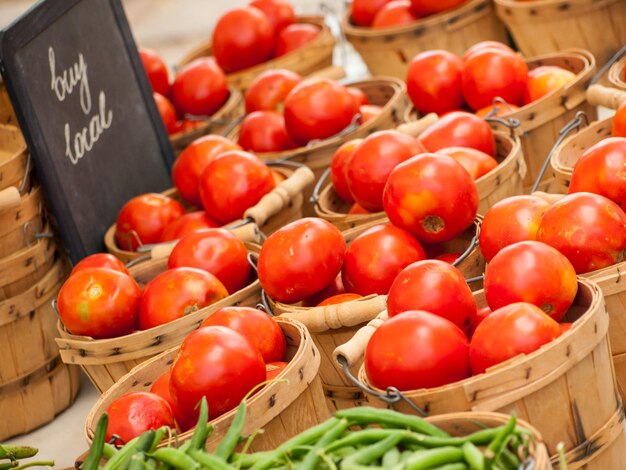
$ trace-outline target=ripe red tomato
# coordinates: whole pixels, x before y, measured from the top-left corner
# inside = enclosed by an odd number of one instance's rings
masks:
[[[306,307],[312,307],[317,306],[325,300],[345,293],[345,289],[343,283],[341,275],[338,275],[332,282],[320,291],[307,298],[303,300],[302,305]]]
[[[281,69],[264,71],[254,79],[245,93],[245,101],[246,113],[251,113],[255,111],[271,111],[282,112],[284,107],[284,102],[289,93],[302,81],[302,77],[296,73],[288,70]]]
[[[168,69],[163,60],[155,51],[144,48],[140,48],[139,51],[140,58],[154,92],[164,96],[168,96],[170,91],[170,85]]]
[[[195,211],[184,215],[167,225],[164,230],[161,241],[164,242],[177,240],[190,233],[205,229],[214,228],[220,228],[220,223],[212,219],[203,211]]]
[[[375,105],[363,105],[359,107],[360,118],[359,123],[362,124],[368,122],[376,118],[382,114],[383,108],[379,106]]]
[[[491,156],[495,156],[495,143],[492,129],[486,121],[470,113],[460,111],[449,113],[442,117],[435,123],[429,127],[420,135],[418,139],[429,152],[436,152],[442,148],[453,147],[465,147],[477,149]]]
[[[508,53],[512,55],[516,55],[516,53],[513,49],[506,45],[498,41],[483,41],[475,44],[466,50],[462,58],[463,64],[475,53],[482,50],[487,49],[496,49],[502,52]]]
[[[347,177],[348,165],[352,156],[357,148],[363,141],[363,139],[353,139],[341,145],[336,151],[332,158],[330,167],[331,169],[331,180],[335,191],[340,198],[349,203],[353,203],[354,199],[351,194],[348,186]]]
[[[413,263],[400,272],[390,288],[387,303],[387,308],[390,318],[410,310],[424,310],[444,318],[450,321],[466,332],[470,329],[476,315],[477,308],[475,299],[461,272],[456,268],[447,263],[437,260],[426,260]]]
[[[439,114],[463,108],[463,99],[461,83],[462,60],[455,55],[445,50],[434,50],[420,53],[413,58],[408,69],[407,82],[407,92],[415,108],[422,113],[434,112]]]
[[[352,215],[365,214],[370,214],[371,212],[365,209],[361,206],[360,205],[355,203],[353,205],[348,212],[348,214]]]
[[[321,30],[319,26],[312,24],[301,23],[290,25],[281,30],[277,37],[274,55],[276,57],[280,57],[296,50],[314,41],[319,35]]]
[[[371,25],[376,14],[383,6],[391,0],[353,0],[352,5],[351,18],[354,24],[366,27]]]
[[[453,239],[464,231],[472,224],[477,212],[479,198],[475,183],[467,171],[453,159],[435,154],[425,153],[410,159],[399,165],[392,171],[386,184],[383,197],[384,209],[393,224],[411,232],[419,241],[427,243],[438,243]]]
[[[481,151],[475,149],[462,147],[450,147],[448,148],[440,149],[435,153],[442,155],[446,155],[452,158],[462,165],[469,173],[473,180],[476,180],[490,172],[498,166],[497,160],[491,156]]]
[[[200,180],[200,194],[204,209],[213,218],[224,224],[242,218],[246,210],[259,202],[263,196],[272,190],[275,186],[273,174],[267,165],[253,154],[241,151],[231,151],[222,154],[219,158],[210,163],[203,173]]]
[[[626,137],[626,101],[623,101],[617,109],[612,121],[612,136],[617,137]]]
[[[141,290],[133,278],[129,275],[112,269],[96,267],[81,269],[70,276],[61,287],[57,298],[59,315],[62,322],[70,333],[81,336],[89,336],[96,339],[117,337],[131,333],[135,326],[141,294]]]
[[[562,335],[566,333],[572,329],[573,325],[573,323],[561,323],[559,324],[560,330],[560,335]]]
[[[266,364],[266,381],[275,380],[283,371],[289,364],[286,362],[278,361],[280,362],[273,362]]]
[[[174,416],[169,403],[157,394],[146,392],[131,392],[123,395],[113,401],[106,410],[109,418],[106,434],[106,440],[110,441],[115,434],[126,443],[149,430],[157,429],[164,426],[168,426],[175,430]]]
[[[343,294],[339,294],[328,298],[318,304],[318,306],[324,306],[335,305],[359,299],[363,297],[361,295],[353,293],[345,293]]]
[[[181,238],[174,248],[168,260],[168,268],[191,267],[205,270],[217,277],[223,284],[231,295],[242,288],[248,283],[251,268],[247,258],[247,250],[243,242],[228,230],[222,229],[208,229],[194,232]]]
[[[493,312],[486,317],[475,330],[470,345],[470,361],[473,374],[479,374],[485,372],[488,368],[521,354],[529,354],[555,339],[560,335],[559,324],[534,305],[522,302],[518,302],[503,307]]]
[[[347,177],[348,188],[356,202],[370,212],[377,212],[383,209],[383,191],[390,174],[399,164],[425,151],[422,145],[413,137],[394,130],[388,130],[371,133],[356,149],[348,162]]]
[[[168,134],[173,134],[178,131],[177,124],[177,118],[176,111],[173,105],[167,98],[162,95],[158,93],[154,92],[153,95],[155,101],[160,115]]]
[[[199,58],[186,65],[178,72],[173,83],[171,95],[173,103],[180,115],[190,114],[200,116],[211,116],[222,107],[229,97],[229,92],[225,75],[223,71],[217,64],[213,58]]]
[[[412,11],[410,0],[393,0],[382,7],[377,13],[372,22],[372,28],[385,28],[410,24],[418,20],[420,18]]]
[[[342,234],[335,226],[324,220],[316,218],[304,218],[288,224],[268,237],[261,249],[258,261],[258,275],[261,285],[270,297],[281,302],[290,303],[298,302],[320,291],[333,282],[341,268],[345,254],[346,246]]]
[[[576,163],[574,167],[568,192],[570,194],[580,192],[589,192],[602,195],[612,200],[622,208],[626,208],[626,180],[624,176],[626,165],[626,138],[620,137],[612,137],[601,141],[586,150]]]
[[[528,80],[524,97],[524,104],[528,104],[539,99],[548,94],[565,86],[576,78],[576,75],[570,71],[557,66],[540,66],[529,71],[528,76]]]
[[[152,244],[160,242],[165,227],[173,221],[184,215],[185,209],[178,201],[158,193],[148,193],[136,197],[127,202],[119,212],[116,223],[115,241],[121,249],[135,251],[141,244]]]
[[[202,125],[202,121],[198,120],[188,119],[181,119],[176,122],[176,128],[173,134],[189,132],[197,128]]]
[[[262,11],[266,16],[276,35],[283,29],[296,21],[296,16],[292,5],[287,0],[252,0],[249,5]]]
[[[490,105],[495,97],[500,97],[507,102],[520,106],[524,103],[524,95],[528,78],[528,68],[525,62],[521,57],[499,49],[487,47],[478,50],[468,56],[464,63],[462,74],[462,83],[463,95],[466,102],[473,110],[478,110]]]
[[[499,251],[489,263],[486,269],[484,281],[485,296],[489,307],[493,310],[515,302],[525,302],[533,304],[550,316],[557,322],[561,320],[572,303],[577,293],[577,283],[576,272],[568,259],[555,249],[543,243],[535,241],[523,241],[506,247]]]
[[[202,322],[200,328],[211,326],[223,326],[234,330],[241,334],[249,340],[254,347],[258,349],[266,363],[284,360],[286,348],[286,342],[285,337],[278,323],[275,321],[266,313],[256,309],[248,307],[223,307],[213,313]]]
[[[475,331],[478,326],[486,317],[492,313],[492,311],[488,306],[484,306],[486,307],[479,308],[473,323],[467,336],[471,339]]]
[[[370,104],[369,103],[369,101],[364,91],[359,88],[355,87],[351,87],[349,86],[345,88],[347,89],[347,90],[353,97],[357,102],[357,104],[359,107]]]
[[[413,10],[417,15],[424,16],[430,15],[447,11],[458,7],[465,3],[468,0],[411,0]]]
[[[550,206],[549,202],[534,196],[521,195],[507,198],[498,202],[488,209],[484,216],[479,236],[479,247],[487,263],[502,249],[517,242],[535,240],[541,219]]]
[[[236,407],[248,392],[266,378],[265,364],[260,352],[241,334],[231,329],[220,326],[211,326],[196,330],[186,338],[177,354],[171,370],[170,391],[173,399],[184,415],[197,419],[198,413],[196,406],[204,395],[207,399],[210,419],[214,419]]]
[[[537,240],[547,244],[557,249],[569,259],[578,274],[586,273],[607,267],[623,260],[626,246],[626,214],[612,201],[602,196],[589,193],[577,193],[566,196],[547,210],[542,219],[537,234]]]
[[[369,381],[375,386],[383,390],[392,385],[402,391],[438,387],[470,377],[469,346],[467,338],[461,329],[449,321],[425,311],[408,311],[385,322],[375,331],[366,347],[364,359],[365,370]]]
[[[200,207],[202,203],[199,192],[200,182],[200,178],[204,171],[210,163],[220,155],[228,151],[235,150],[242,150],[240,146],[228,139],[218,135],[206,135],[195,140],[179,155],[174,164],[172,170],[172,176],[174,184],[183,199],[196,207]]]
[[[444,253],[442,254],[437,256],[432,259],[439,260],[445,262],[449,264],[453,264],[461,255],[461,253]]]
[[[295,148],[295,145],[287,132],[283,115],[273,111],[255,111],[245,117],[241,124],[238,140],[238,144],[245,150],[261,153],[266,152],[278,152],[290,149]]]
[[[366,296],[372,294],[386,295],[398,274],[409,265],[417,261],[424,260],[426,257],[420,244],[411,234],[400,228],[386,224],[372,227],[365,231],[351,242],[346,253],[342,270],[342,278],[346,291]]]
[[[92,268],[108,268],[129,275],[131,275],[123,262],[113,255],[108,253],[97,253],[84,258],[74,266],[71,275],[83,269]]]
[[[178,427],[184,432],[194,427],[196,422],[185,417],[175,404],[171,396],[169,383],[170,383],[171,370],[168,370],[158,378],[153,384],[149,391],[161,397],[169,404]]]
[[[345,87],[331,80],[325,79],[310,79],[304,81],[294,88],[285,100],[285,123],[290,136],[295,143],[303,145],[314,139],[325,139],[333,136],[343,130],[350,125],[358,111],[358,107],[355,100]]]

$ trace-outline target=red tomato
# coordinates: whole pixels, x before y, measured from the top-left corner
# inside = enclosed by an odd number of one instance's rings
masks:
[[[382,114],[383,108],[379,106],[375,105],[363,105],[359,107],[359,113],[361,116],[359,123],[365,123],[370,121],[376,118]]]
[[[435,154],[424,153],[398,165],[391,173],[385,187],[383,199],[385,211],[393,224],[411,232],[419,241],[427,243],[438,243],[453,239],[467,229],[473,222],[477,212],[479,198],[475,183],[465,169],[453,159]]]
[[[273,362],[266,364],[266,381],[270,381],[276,379],[283,371],[289,364],[286,362]]]
[[[217,277],[223,284],[231,295],[244,287],[248,282],[251,268],[247,258],[247,250],[243,242],[228,230],[222,229],[208,229],[194,232],[181,238],[174,248],[168,260],[168,269],[180,267],[193,267],[207,271]]]
[[[177,240],[190,233],[205,229],[214,228],[219,228],[220,224],[216,221],[212,219],[203,211],[195,211],[184,215],[167,225],[164,230],[161,241],[163,242]]]
[[[508,46],[498,41],[484,41],[477,43],[467,49],[462,58],[463,64],[475,53],[482,50],[487,49],[496,49],[502,52],[506,52],[512,55],[517,55],[515,51]]]
[[[456,268],[445,262],[436,260],[424,260],[411,264],[398,275],[390,288],[387,303],[387,308],[390,318],[410,310],[424,310],[444,318],[450,321],[466,332],[470,329],[476,315],[477,308],[475,299],[461,272]]]
[[[168,370],[155,381],[150,389],[150,393],[156,394],[165,400],[169,404],[179,428],[184,432],[192,428],[196,425],[196,422],[185,417],[175,405],[171,396],[169,384],[170,382],[171,370]]]
[[[399,164],[424,151],[423,146],[413,137],[394,130],[376,132],[367,136],[354,152],[348,163],[347,180],[349,190],[356,202],[370,212],[377,212],[383,209],[383,191],[390,174]]]
[[[561,323],[559,324],[560,330],[560,335],[562,335],[566,333],[572,329],[573,325],[573,323]]]
[[[492,313],[492,311],[488,306],[477,309],[477,313],[469,332],[468,333],[468,337],[471,339],[475,331],[478,326],[486,317]]]
[[[330,297],[323,301],[318,304],[318,306],[324,306],[335,305],[359,299],[363,297],[362,295],[351,293],[343,293],[345,294],[340,294]]]
[[[372,212],[368,211],[358,204],[354,203],[348,212],[348,214],[352,215],[367,214],[372,214],[370,213]]]
[[[566,196],[547,210],[542,219],[537,234],[537,240],[547,244],[557,249],[569,259],[578,274],[586,273],[607,267],[623,260],[626,246],[626,215],[614,202],[602,196],[589,193],[577,193]]]
[[[612,137],[601,141],[586,150],[576,163],[574,167],[568,193],[589,192],[602,195],[612,200],[622,208],[626,208],[626,137]]]
[[[358,111],[358,107],[355,100],[345,87],[331,80],[325,79],[310,79],[304,81],[294,88],[285,100],[285,123],[292,140],[298,144],[303,145],[314,139],[325,139],[331,137],[340,132],[350,125]]]
[[[412,11],[410,0],[393,0],[385,5],[378,11],[373,20],[372,25],[373,28],[385,28],[404,25],[413,23],[420,18]]]
[[[354,199],[351,194],[348,186],[347,177],[348,165],[352,156],[357,148],[363,141],[363,139],[353,139],[341,145],[336,151],[332,158],[330,167],[331,169],[331,180],[335,191],[340,198],[349,203],[353,203]]]
[[[158,395],[146,392],[131,392],[123,395],[113,401],[106,410],[109,419],[106,434],[106,441],[110,441],[115,434],[126,443],[147,431],[157,429],[166,425],[175,430],[175,423],[172,410],[168,402]]]
[[[473,180],[476,180],[487,174],[498,166],[497,160],[491,156],[479,150],[462,147],[448,147],[450,148],[440,149],[435,153],[442,155],[446,155],[452,158],[462,165],[469,173]]]
[[[462,83],[463,95],[466,102],[474,111],[490,105],[495,97],[499,97],[510,103],[520,106],[524,103],[524,95],[528,78],[528,68],[525,62],[521,57],[499,49],[486,47],[478,50],[469,56],[464,63],[462,74]]]
[[[357,104],[359,107],[370,104],[369,103],[369,101],[365,92],[360,89],[361,88],[353,87],[348,86],[350,87],[346,87],[347,90],[353,97],[357,102]]]
[[[197,59],[183,67],[176,76],[172,88],[171,97],[174,105],[180,115],[188,114],[200,116],[210,116],[220,109],[226,102],[229,96],[229,92],[225,75],[214,59],[205,57]]]
[[[442,117],[435,123],[429,127],[420,135],[418,139],[429,152],[436,152],[442,148],[453,147],[465,147],[477,149],[491,156],[495,156],[495,143],[492,129],[486,121],[470,113],[460,111],[449,113]]]
[[[612,135],[615,137],[626,137],[626,101],[623,101],[617,109],[612,121]]]
[[[283,360],[285,355],[286,347],[286,342],[285,337],[278,323],[275,321],[266,313],[256,309],[248,307],[223,307],[213,313],[202,322],[200,328],[211,326],[223,326],[234,330],[241,334],[249,340],[254,347],[258,349],[266,363]]]
[[[148,193],[135,197],[124,205],[118,215],[116,223],[115,241],[121,249],[135,251],[139,245],[160,243],[165,227],[173,221],[184,215],[185,209],[178,201],[158,193]]]
[[[462,60],[455,55],[445,50],[434,50],[420,53],[415,56],[409,66],[407,78],[407,92],[415,108],[422,113],[436,112],[440,114],[458,109],[463,106],[463,99],[461,83]]]
[[[144,48],[140,48],[139,51],[140,58],[154,92],[164,96],[168,96],[170,91],[170,85],[168,69],[163,60],[155,51]]]
[[[204,209],[213,218],[224,224],[242,218],[246,210],[259,202],[263,196],[272,190],[275,186],[273,174],[267,165],[253,154],[241,151],[230,151],[223,154],[208,165],[200,179],[200,194]]]
[[[529,71],[528,76],[528,81],[526,87],[524,98],[524,104],[528,104],[539,99],[548,94],[565,86],[576,78],[576,75],[570,71],[557,66],[540,66]]]
[[[319,26],[312,24],[300,23],[298,24],[293,24],[282,29],[278,35],[276,43],[274,56],[279,57],[294,51],[314,41],[319,36],[321,29]]]
[[[133,278],[129,275],[112,269],[96,267],[81,269],[70,276],[61,287],[57,298],[59,315],[64,325],[71,334],[82,336],[89,336],[96,339],[117,337],[130,334],[135,326],[141,294],[141,290]]]
[[[212,39],[212,50],[218,64],[228,73],[234,72],[248,68],[264,62],[271,58],[274,45],[274,30],[267,16],[260,10],[254,7],[242,7],[232,9],[224,14],[218,21],[214,29]]]
[[[503,248],[518,242],[535,240],[541,219],[551,205],[539,197],[523,195],[510,197],[496,203],[485,213],[479,236],[480,249],[487,263]]]
[[[197,419],[198,413],[196,406],[204,395],[207,399],[210,419],[214,419],[236,407],[249,391],[264,380],[266,376],[265,365],[260,352],[242,335],[231,329],[220,326],[210,326],[194,331],[186,338],[177,354],[171,369],[170,390],[173,400],[185,416]]]
[[[365,350],[364,365],[368,380],[375,386],[383,390],[392,385],[402,391],[438,387],[470,377],[469,348],[467,337],[458,327],[449,321],[425,311],[408,311],[383,323],[373,334]]]
[[[384,5],[391,0],[353,0],[352,5],[351,18],[354,24],[361,26],[371,26],[371,25],[376,14]]]
[[[324,220],[316,218],[304,218],[288,224],[268,237],[262,246],[258,261],[258,275],[261,285],[270,297],[281,302],[290,303],[298,302],[320,291],[333,282],[341,268],[345,254],[346,246],[342,234],[335,226]]]
[[[183,199],[196,207],[200,207],[202,203],[199,192],[200,182],[200,178],[204,171],[210,163],[220,155],[228,151],[235,150],[242,150],[240,146],[228,139],[218,135],[206,135],[195,140],[181,153],[174,163],[172,170],[172,176],[174,184]]]
[[[188,119],[184,119],[176,121],[176,128],[174,134],[180,133],[189,132],[197,128],[202,125],[202,121],[198,120]]]
[[[112,254],[104,253],[97,253],[84,258],[74,266],[71,275],[83,269],[92,268],[108,268],[129,275],[130,274],[124,263]]]
[[[162,95],[158,93],[154,92],[153,95],[155,101],[160,115],[168,134],[173,134],[177,132],[177,118],[176,111],[173,105],[167,98]]]
[[[505,361],[520,354],[529,354],[555,339],[560,335],[559,324],[534,305],[522,302],[518,302],[503,307],[493,312],[486,317],[475,330],[470,345],[470,361],[473,374],[479,374],[485,372],[488,368]]]
[[[519,106],[508,104],[497,103],[490,105],[475,112],[475,115],[482,118],[491,117],[504,117],[519,110],[520,108]]]
[[[286,27],[290,25],[296,21],[296,16],[292,5],[288,1],[282,0],[252,0],[248,5],[259,9],[265,14],[269,22],[276,34]]]
[[[260,153],[267,152],[278,152],[294,148],[295,146],[286,130],[284,118],[282,114],[272,111],[255,111],[245,117],[241,124],[239,132],[238,143],[243,149]]]
[[[413,10],[417,15],[424,16],[430,15],[447,11],[458,7],[465,3],[468,0],[411,0]]]
[[[365,296],[373,294],[386,295],[398,274],[410,264],[425,259],[425,254],[420,244],[411,234],[400,228],[390,225],[377,225],[366,230],[351,242],[346,253],[342,270],[342,278],[346,291],[359,294]]]
[[[445,253],[432,258],[438,260],[445,262],[449,264],[453,264],[461,255],[461,253]]]
[[[308,298],[302,301],[302,305],[306,307],[312,307],[317,306],[325,300],[345,293],[345,289],[343,283],[341,275],[338,275],[332,282],[320,291]]]
[[[288,70],[280,69],[276,70],[268,70],[258,75],[251,83],[245,94],[245,101],[246,113],[251,113],[255,111],[271,111],[282,112],[284,107],[284,102],[289,93],[302,81],[302,77],[296,73]]]

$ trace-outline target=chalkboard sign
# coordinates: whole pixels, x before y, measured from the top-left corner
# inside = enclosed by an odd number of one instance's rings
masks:
[[[20,124],[33,156],[37,172],[65,247],[74,262],[89,254],[104,250],[103,239],[106,229],[115,221],[118,211],[132,197],[145,192],[159,192],[170,186],[169,172],[174,157],[122,7],[119,0],[51,0],[40,2],[0,34],[0,68]]]

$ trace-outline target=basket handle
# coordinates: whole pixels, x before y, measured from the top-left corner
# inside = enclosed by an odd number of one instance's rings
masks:
[[[363,357],[365,349],[370,339],[378,327],[388,318],[388,314],[385,309],[366,325],[359,329],[349,341],[337,347],[333,353],[333,358],[337,364],[341,365],[339,358],[341,355],[347,362],[348,366],[352,368],[360,362]]]
[[[21,202],[20,193],[18,188],[11,186],[0,191],[0,212],[7,210],[16,208],[20,206]]]
[[[589,103],[595,106],[603,106],[612,109],[617,109],[621,103],[626,102],[626,92],[616,89],[594,84],[589,87],[587,91],[587,99]]]
[[[330,66],[323,69],[317,71],[307,76],[307,78],[324,78],[334,80],[340,80],[346,77],[346,73],[343,67],[339,66]]]
[[[396,130],[405,134],[410,135],[416,138],[439,119],[437,113],[430,113],[415,121],[401,124],[397,126]]]

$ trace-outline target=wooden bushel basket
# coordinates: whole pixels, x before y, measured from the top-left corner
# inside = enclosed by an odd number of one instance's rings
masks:
[[[621,58],[623,59],[617,61],[609,70],[608,78],[611,85],[623,91],[626,91],[626,57]]]
[[[15,207],[20,204],[20,193],[30,190],[30,162],[27,147],[19,128],[13,125],[8,125],[0,124],[0,211],[11,207]]]
[[[516,415],[538,429],[544,438],[556,466],[556,445],[563,440],[568,469],[602,470],[623,468],[626,451],[626,437],[624,433],[624,411],[616,386],[608,336],[609,318],[599,285],[588,280],[579,279],[577,295],[564,320],[574,322],[571,330],[531,354],[518,356],[490,368],[487,372],[441,387],[403,392],[410,404],[401,399],[394,406],[402,412],[415,413],[414,405],[432,415],[461,411],[495,411]],[[378,318],[359,333],[352,342],[343,345],[335,351],[335,358],[341,356],[349,365],[361,358],[368,340],[384,319]],[[365,369],[360,367],[359,381],[380,395],[386,393],[372,386],[368,381]],[[375,396],[369,396],[370,405],[387,408],[386,403]],[[486,305],[483,290],[474,293],[479,308]]]
[[[276,319],[287,339],[287,355],[289,364],[280,375],[279,380],[267,385],[248,400],[248,411],[242,435],[249,435],[261,427],[265,431],[256,436],[251,445],[251,451],[272,450],[289,438],[327,419],[329,414],[326,408],[318,372],[320,361],[320,356],[306,328],[300,322]],[[88,415],[85,425],[85,431],[88,441],[91,442],[99,418],[113,400],[126,393],[133,391],[147,391],[158,378],[170,368],[178,348],[174,348],[167,351],[133,369],[101,396]],[[207,450],[214,450],[227,431],[236,413],[235,409],[209,422],[215,428],[207,441]],[[192,437],[193,429],[178,436],[179,442],[188,440]]]
[[[626,41],[626,3],[622,0],[541,0],[529,2],[510,0],[495,0],[497,14],[507,26],[520,50],[526,55],[534,55],[554,53],[564,49],[573,47],[586,49],[592,53],[600,65],[606,63],[611,57]]]
[[[9,124],[13,126],[18,126],[18,122],[10,99],[5,85],[2,79],[0,77],[0,124]]]
[[[471,0],[456,9],[428,17],[407,25],[378,29],[367,27],[359,27],[352,24],[349,10],[344,17],[341,26],[346,37],[360,55],[373,75],[383,74],[392,76],[405,80],[410,62],[417,53],[429,50],[444,49],[460,55],[476,43],[485,40],[492,40],[508,43],[506,31],[495,13],[491,0]]]
[[[41,187],[35,186],[21,196],[18,204],[11,204],[2,208],[0,203],[0,258],[6,257],[28,246],[32,243],[32,237],[43,230],[44,226],[44,209],[42,191]]]
[[[329,28],[325,23],[323,17],[313,16],[301,16],[296,20],[300,23],[307,23],[319,26],[321,30],[317,38],[310,43],[281,57],[275,58],[258,65],[226,75],[229,86],[241,90],[246,90],[255,77],[264,71],[272,69],[288,69],[301,75],[306,76],[332,65],[333,50],[336,42]],[[208,41],[186,55],[180,63],[179,68],[198,58],[212,56],[212,42]]]

